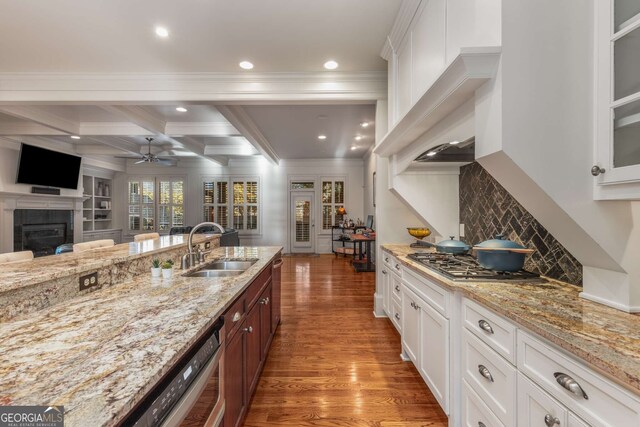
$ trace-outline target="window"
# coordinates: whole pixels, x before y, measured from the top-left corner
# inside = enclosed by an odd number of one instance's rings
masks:
[[[128,200],[127,223],[129,232],[150,232],[157,231],[163,233],[168,233],[172,226],[184,226],[184,178],[147,177],[149,178],[133,178],[128,181]]]
[[[228,180],[220,181],[208,180],[203,183],[203,193],[204,197],[203,204],[204,213],[203,218],[204,221],[216,222],[225,228],[229,227],[229,212],[228,207],[229,201]]]
[[[344,219],[344,215],[340,215],[338,211],[339,208],[344,207],[345,199],[345,181],[343,177],[339,179],[323,179],[321,187],[322,222],[322,230],[330,230],[333,225],[337,225]]]
[[[257,179],[248,179],[237,177],[224,177],[217,179],[206,179],[203,183],[203,198],[204,220],[216,222],[225,227],[231,227],[244,234],[253,234],[259,232],[259,184]]]

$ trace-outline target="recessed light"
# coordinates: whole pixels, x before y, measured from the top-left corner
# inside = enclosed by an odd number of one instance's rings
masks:
[[[253,69],[254,68],[254,64],[248,61],[241,61],[239,64],[239,65],[242,69],[249,70]]]
[[[352,146],[351,149],[353,151],[357,149],[359,147],[355,146]]]
[[[327,138],[327,136],[322,134],[320,135],[318,135],[318,139],[321,140],[326,140]]]
[[[369,126],[369,123],[367,122],[361,122],[360,125],[362,128],[365,128]]]
[[[337,62],[333,60],[330,60],[324,63],[324,68],[329,70],[333,70],[339,67]]]
[[[357,135],[356,137],[355,135],[355,140],[360,141],[363,137],[361,135]]]
[[[186,112],[188,111],[185,107],[179,106],[180,107],[176,107],[176,111],[181,112]]]
[[[77,140],[81,139],[81,137],[76,135],[71,135],[70,137],[71,139],[75,139]]]
[[[157,36],[164,38],[168,37],[169,36],[169,32],[167,28],[160,26],[156,26],[155,28],[155,32]]]
[[[456,140],[454,140],[448,143],[451,145],[456,145],[460,143],[460,141]]]

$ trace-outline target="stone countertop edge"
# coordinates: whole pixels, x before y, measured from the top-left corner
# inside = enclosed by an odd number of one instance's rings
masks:
[[[520,326],[544,338],[570,354],[582,360],[597,371],[636,394],[640,394],[640,316],[623,312],[579,297],[580,287],[547,278],[548,283],[461,282],[453,281],[406,257],[410,253],[425,251],[404,245],[384,244],[382,248],[398,258],[401,263],[420,275],[427,277],[448,289],[460,291],[464,296],[513,321]]]
[[[162,236],[158,239],[139,242],[131,242],[118,244],[111,247],[99,248],[79,253],[66,253],[35,258],[33,260],[7,263],[0,266],[0,294],[24,288],[89,270],[93,270],[128,261],[132,261],[143,257],[162,253],[171,249],[178,249],[187,245],[187,235],[176,235],[172,236]],[[219,239],[219,235],[213,234],[198,234],[194,236],[194,244],[202,241]],[[145,248],[147,244],[151,248]]]
[[[213,324],[233,302],[284,248],[280,247],[222,247],[214,249],[208,258],[259,258],[257,262],[241,275],[222,278],[185,277],[176,271],[171,279],[152,278],[146,274],[124,283],[70,300],[39,312],[31,318],[0,324],[0,405],[65,405],[65,426],[110,426],[119,424],[182,356]]]

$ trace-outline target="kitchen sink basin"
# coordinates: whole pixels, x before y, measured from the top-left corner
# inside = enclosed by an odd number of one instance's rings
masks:
[[[235,276],[241,274],[258,261],[256,259],[244,260],[226,260],[214,260],[206,263],[196,270],[188,273],[183,276],[188,277],[206,277],[210,278],[215,277],[226,277]]]

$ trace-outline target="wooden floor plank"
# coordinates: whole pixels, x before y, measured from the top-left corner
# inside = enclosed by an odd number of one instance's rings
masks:
[[[244,425],[253,427],[274,426],[350,426],[393,427],[410,426],[447,427],[446,416],[412,364],[400,360],[400,337],[388,319],[373,317],[374,273],[354,273],[348,258],[324,255],[317,257],[284,257],[282,276],[282,322],[274,338],[268,358]]]

